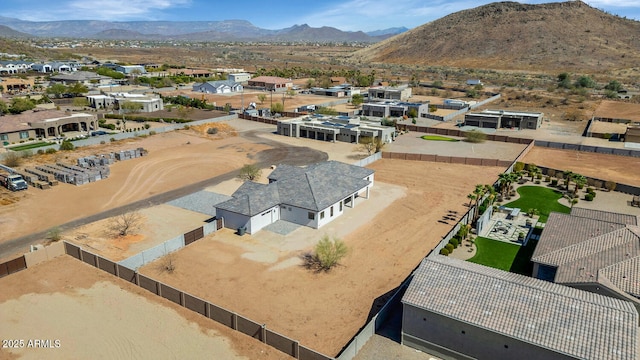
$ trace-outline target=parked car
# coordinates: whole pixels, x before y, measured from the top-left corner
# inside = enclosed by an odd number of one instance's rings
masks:
[[[91,136],[107,135],[108,133],[106,131],[98,130],[100,131],[95,131],[91,132]]]

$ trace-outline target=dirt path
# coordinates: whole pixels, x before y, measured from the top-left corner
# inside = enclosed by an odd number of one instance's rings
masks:
[[[274,330],[299,341],[304,345],[328,355],[336,355],[346,343],[366,322],[370,312],[376,312],[387,294],[400,284],[449,230],[453,223],[445,224],[439,222],[450,209],[462,215],[465,211],[466,196],[477,183],[493,183],[504,169],[450,164],[382,159],[370,166],[376,171],[376,181],[399,186],[407,189],[406,195],[393,202],[372,219],[343,237],[351,251],[340,266],[329,273],[312,273],[299,266],[290,266],[289,261],[310,248],[300,251],[282,251],[269,263],[252,260],[245,255],[253,240],[246,244],[239,238],[236,243],[217,240],[215,235],[199,241],[171,255],[177,271],[171,274],[161,272],[155,263],[147,265],[141,272],[262,323]],[[354,209],[367,211],[367,199]],[[321,228],[317,233],[317,240],[326,232]]]

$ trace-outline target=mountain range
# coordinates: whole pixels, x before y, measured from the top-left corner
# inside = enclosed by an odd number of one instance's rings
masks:
[[[314,28],[304,24],[277,30],[272,30],[260,28],[245,20],[201,21],[130,21],[124,22],[81,20],[49,21],[26,21],[14,18],[0,16],[0,26],[0,36],[7,37],[43,37],[52,38],[57,37],[126,40],[139,40],[160,41],[165,40],[188,41],[306,41],[329,42],[377,42],[408,30],[404,27],[379,30],[367,33],[361,31],[349,32],[330,27]]]

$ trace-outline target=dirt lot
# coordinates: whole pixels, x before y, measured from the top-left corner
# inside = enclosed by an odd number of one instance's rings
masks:
[[[4,191],[0,193],[0,199],[4,196],[9,204],[0,207],[0,226],[3,230],[0,234],[0,241],[6,240],[51,228],[60,224],[92,214],[126,204],[238,169],[244,164],[253,162],[251,156],[270,147],[263,144],[257,144],[237,136],[213,139],[192,130],[158,134],[144,139],[132,140],[117,144],[109,144],[101,146],[82,148],[71,154],[58,153],[43,161],[55,162],[60,161],[72,162],[79,157],[91,154],[143,147],[149,151],[148,156],[114,163],[111,167],[111,174],[108,179],[80,186],[61,184],[48,190],[30,189],[17,195]]]
[[[288,96],[283,93],[274,93],[262,91],[258,91],[249,89],[241,93],[219,94],[205,94],[187,89],[180,89],[182,90],[171,91],[163,93],[164,96],[171,96],[184,95],[191,98],[206,99],[209,104],[214,104],[217,106],[225,106],[226,103],[230,103],[233,108],[248,107],[251,102],[256,103],[258,108],[269,108],[271,103],[282,102],[284,97],[285,111],[291,111],[303,105],[314,104],[322,104],[338,100],[338,98],[324,96],[304,94],[299,94],[292,96]],[[261,94],[266,95],[264,103],[260,103],[258,96]]]
[[[61,256],[52,260],[0,279],[0,322],[0,339],[25,339],[25,347],[20,349],[0,349],[0,359],[67,359],[78,358],[145,359],[206,358],[229,359],[290,359],[285,355],[276,350],[148,292],[68,256]],[[59,341],[59,348],[27,348],[28,339]]]
[[[389,184],[405,188],[405,196],[393,202],[367,222],[342,237],[350,248],[350,252],[339,267],[328,273],[312,273],[299,266],[290,266],[291,259],[310,249],[279,252],[271,262],[256,261],[257,255],[246,256],[247,246],[256,242],[239,240],[235,243],[217,239],[215,234],[171,255],[177,270],[171,274],[159,271],[157,262],[148,265],[141,270],[162,281],[235,311],[299,341],[306,346],[329,355],[336,355],[366,321],[370,311],[376,312],[380,304],[374,301],[399,285],[410,273],[420,261],[445,235],[452,225],[438,222],[450,210],[465,213],[466,194],[478,183],[492,183],[504,169],[449,164],[393,160],[381,160],[371,165],[376,172],[376,182]],[[368,209],[366,200],[354,209]],[[325,231],[321,230],[316,234],[318,240]]]
[[[561,170],[569,170],[584,175],[604,180],[608,180],[629,185],[640,186],[640,162],[639,158],[585,152],[555,149],[540,147],[535,147],[524,157],[523,162],[529,163]]]

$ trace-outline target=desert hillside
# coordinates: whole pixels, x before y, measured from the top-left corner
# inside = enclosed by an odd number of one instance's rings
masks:
[[[573,70],[598,71],[634,67],[640,59],[640,22],[608,14],[579,1],[531,5],[512,2],[498,2],[468,10],[457,12],[356,52],[353,56],[354,60],[362,62],[380,62],[404,64],[441,65],[480,68],[536,70]]]

